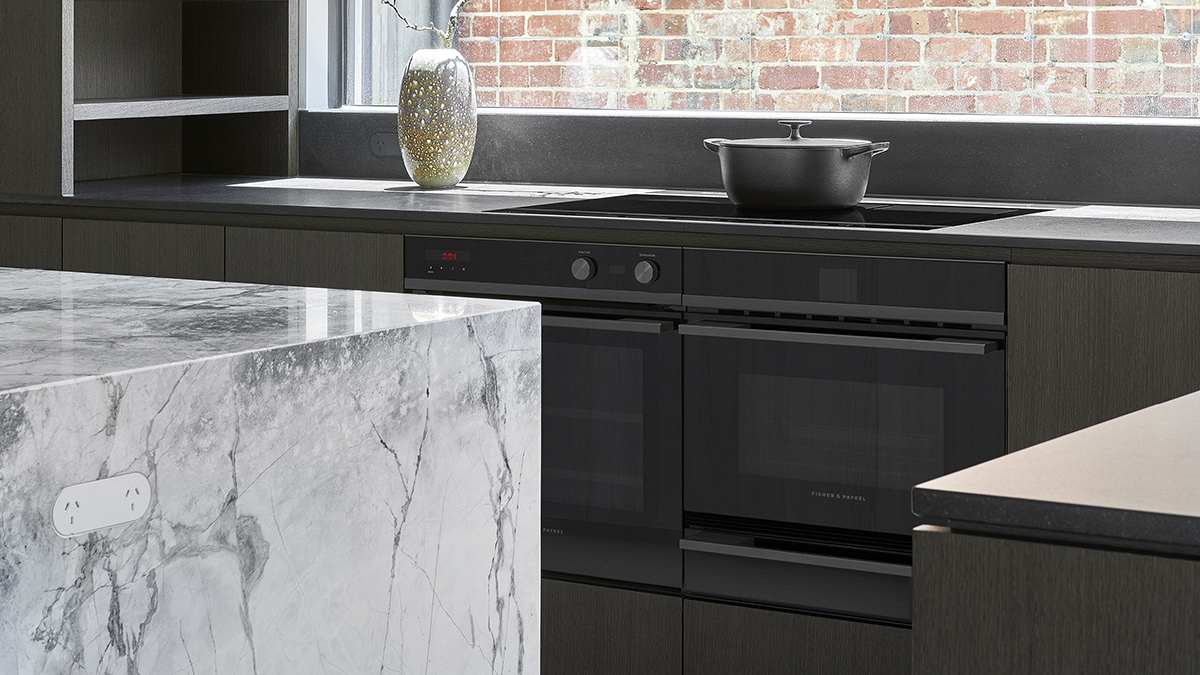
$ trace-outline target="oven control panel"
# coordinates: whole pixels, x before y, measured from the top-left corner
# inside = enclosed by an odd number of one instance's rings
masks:
[[[405,238],[405,266],[406,288],[431,287],[420,280],[501,284],[535,287],[649,292],[678,294],[682,292],[682,248],[582,243],[410,236]]]

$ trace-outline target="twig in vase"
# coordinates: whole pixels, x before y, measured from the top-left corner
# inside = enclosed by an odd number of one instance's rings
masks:
[[[396,5],[396,0],[380,0],[383,4],[389,6],[404,24],[408,28],[415,31],[421,31],[434,32],[442,39],[444,48],[448,49],[452,48],[452,40],[457,24],[459,11],[468,0],[457,0],[450,13],[446,30],[444,31],[435,26],[432,22],[426,26],[419,26],[414,24],[401,13]]]

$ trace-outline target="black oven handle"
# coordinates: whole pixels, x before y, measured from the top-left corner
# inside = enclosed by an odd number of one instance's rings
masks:
[[[761,329],[730,325],[721,325],[699,322],[679,325],[679,334],[696,336],[844,346],[979,355],[991,353],[999,348],[996,341],[965,340],[950,338],[938,338],[931,340],[862,335],[812,333]]]
[[[706,553],[806,565],[897,576],[912,577],[912,566],[864,560],[836,557],[765,548],[752,547],[682,538],[679,543],[680,549]]]
[[[663,321],[636,319],[603,319],[549,315],[542,315],[542,322],[544,327],[576,328],[592,330],[600,330],[649,334],[659,334],[673,331],[675,327],[671,321]]]

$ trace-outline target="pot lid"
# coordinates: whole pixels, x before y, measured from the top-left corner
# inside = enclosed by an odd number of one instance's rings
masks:
[[[719,144],[723,146],[765,148],[793,148],[797,147],[818,148],[848,148],[869,145],[872,141],[857,139],[823,138],[808,138],[800,136],[800,127],[813,123],[807,120],[780,120],[778,124],[790,127],[791,132],[788,138],[726,139],[721,140]]]

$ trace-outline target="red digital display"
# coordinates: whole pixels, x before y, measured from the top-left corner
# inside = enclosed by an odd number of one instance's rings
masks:
[[[450,252],[442,252],[442,260],[457,260],[457,254]]]
[[[450,251],[444,250],[430,249],[425,252],[425,259],[430,262],[467,262],[471,259],[468,251]]]

